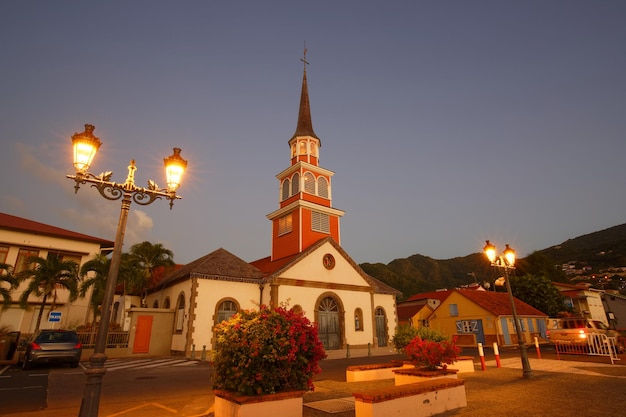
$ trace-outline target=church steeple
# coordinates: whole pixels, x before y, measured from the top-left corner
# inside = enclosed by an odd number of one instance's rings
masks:
[[[332,207],[332,193],[331,180],[334,173],[318,166],[321,142],[313,130],[311,119],[306,68],[306,48],[303,57],[304,69],[297,126],[295,133],[289,141],[291,153],[291,166],[276,176],[280,183],[279,196],[279,209],[267,215],[268,219],[272,221],[272,261],[299,253],[322,239],[331,237],[340,245],[340,235],[339,220],[345,212]]]
[[[318,139],[313,129],[310,108],[307,80],[306,66],[309,64],[306,60],[306,55],[307,49],[305,49],[303,58],[300,60],[304,63],[304,67],[300,102],[298,120],[296,130],[292,138],[298,136],[310,136]]]
[[[301,60],[304,64],[304,68],[299,109],[297,126],[294,134],[289,141],[291,152],[291,161],[292,165],[300,161],[304,161],[316,165],[318,164],[319,152],[322,143],[313,130],[312,123],[308,89],[306,67],[309,63],[306,59],[306,54],[307,50],[305,47],[303,57]]]

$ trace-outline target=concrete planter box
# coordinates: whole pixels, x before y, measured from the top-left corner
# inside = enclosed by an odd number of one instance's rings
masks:
[[[401,369],[393,371],[395,380],[394,382],[396,386],[408,384],[412,384],[425,381],[429,381],[434,379],[449,378],[457,379],[458,369],[440,369],[431,371],[414,368],[412,369]]]
[[[291,391],[272,394],[253,396],[247,396],[229,391],[219,390],[214,390],[215,397],[214,412],[214,417],[275,417],[279,416],[290,417],[302,417],[303,413],[303,396],[306,391]]]
[[[393,371],[401,369],[405,366],[402,361],[395,361],[393,362],[376,364],[349,366],[346,369],[346,382],[359,382],[394,378]]]
[[[467,405],[464,381],[459,379],[443,378],[376,390],[352,393],[355,399],[355,417],[379,417],[386,416],[409,417],[424,417],[438,414],[463,407]]]

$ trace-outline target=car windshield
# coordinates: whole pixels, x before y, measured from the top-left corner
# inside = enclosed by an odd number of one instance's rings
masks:
[[[75,333],[69,332],[45,332],[38,336],[35,342],[40,343],[51,343],[60,342],[58,343],[67,342],[73,342],[77,340]]]
[[[602,322],[598,321],[594,321],[595,326],[599,329],[604,330],[608,330],[609,328]]]

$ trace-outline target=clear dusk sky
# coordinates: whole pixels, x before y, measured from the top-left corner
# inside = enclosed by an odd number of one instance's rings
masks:
[[[313,126],[322,143],[319,165],[333,172],[333,206],[346,212],[341,221],[341,244],[356,262],[387,262],[419,253],[441,260],[479,252],[488,238],[501,249],[508,242],[523,256],[575,237],[626,222],[626,1],[556,1],[295,1],[21,1],[0,2],[0,138],[2,146],[0,170],[0,211],[113,241],[121,207],[85,184],[75,196],[73,191],[70,136],[90,123],[103,144],[91,172],[113,171],[112,181],[124,182],[130,158],[137,161],[136,183],[142,186],[149,178],[164,186],[162,159],[179,146],[190,165],[178,194],[183,196],[170,212],[167,200],[131,208],[124,249],[145,239],[173,250],[177,263],[186,263],[221,247],[249,262],[270,255],[271,225],[265,216],[278,208],[280,186],[275,176],[290,165],[288,141],[295,132],[306,41],[307,73]]]

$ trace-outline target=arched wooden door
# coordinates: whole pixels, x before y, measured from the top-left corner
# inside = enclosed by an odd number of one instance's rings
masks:
[[[387,345],[388,336],[387,331],[386,318],[385,311],[380,307],[376,309],[375,315],[376,327],[377,345],[380,347],[388,346]]]
[[[321,300],[318,310],[318,329],[320,341],[322,342],[325,350],[340,349],[339,309],[336,300],[332,297],[327,297]]]

